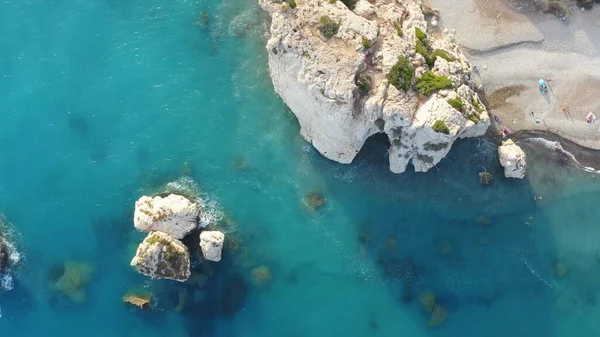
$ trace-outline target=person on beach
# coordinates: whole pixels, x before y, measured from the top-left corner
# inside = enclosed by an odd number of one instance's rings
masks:
[[[586,121],[588,124],[592,124],[594,123],[596,119],[595,115],[591,112],[589,112],[586,116]]]
[[[546,93],[548,89],[547,86],[546,81],[544,79],[540,79],[538,83],[538,86],[541,94],[544,94],[545,91]]]

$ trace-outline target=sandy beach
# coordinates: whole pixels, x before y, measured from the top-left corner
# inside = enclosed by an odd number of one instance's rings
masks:
[[[582,11],[575,6],[570,7],[570,14],[562,20],[553,15],[534,12],[523,6],[510,6],[507,0],[432,0],[432,6],[440,12],[440,28],[447,28],[454,32],[457,41],[469,55],[473,63],[477,66],[481,82],[484,87],[492,114],[500,119],[502,128],[507,128],[512,132],[525,129],[553,131],[584,146],[596,149],[600,148],[600,33],[600,5],[591,10]],[[537,85],[540,78],[548,79],[549,91],[541,95]],[[593,124],[587,123],[585,116],[592,111],[599,119]]]

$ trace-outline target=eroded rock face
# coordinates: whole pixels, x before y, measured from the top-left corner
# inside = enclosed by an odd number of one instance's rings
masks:
[[[197,227],[199,215],[201,211],[201,206],[182,196],[174,194],[171,194],[164,198],[159,196],[153,197],[143,196],[135,203],[134,224],[137,229],[141,231],[148,232],[158,231],[169,234],[172,238],[181,239],[186,235]]]
[[[428,34],[428,48],[431,55],[436,50],[444,51],[448,57],[437,57],[428,65],[424,56],[415,51],[417,43],[416,27],[427,33],[427,22],[423,13],[421,0],[408,0],[400,2],[390,0],[358,1],[353,13],[340,1],[333,2],[314,0],[297,1],[294,9],[279,0],[259,0],[260,5],[272,16],[271,36],[267,44],[270,74],[276,91],[298,118],[302,136],[327,158],[342,163],[350,163],[362,147],[368,137],[379,132],[386,133],[390,140],[390,167],[393,172],[402,173],[411,162],[417,171],[426,171],[438,163],[448,152],[456,138],[483,136],[490,122],[487,112],[473,89],[474,85],[470,78],[472,67],[449,36],[435,38]],[[453,87],[435,92],[427,97],[416,92],[414,80],[430,69],[434,74],[447,76]],[[414,68],[414,77],[408,90],[398,89],[390,84],[386,76],[398,61],[398,57],[404,57]],[[329,40],[319,30],[321,17],[326,17],[340,26],[336,33]],[[460,111],[449,105],[448,99],[460,97],[463,103]],[[447,133],[434,132],[433,127],[439,120],[449,128]]]
[[[511,140],[510,139],[503,142],[501,146],[498,148],[499,158],[500,164],[504,167],[505,171],[505,176],[509,178],[516,178],[520,179],[524,178],[526,171],[527,166],[526,161],[526,155],[522,149]]]
[[[151,232],[138,247],[136,254],[131,263],[139,272],[152,278],[165,278],[180,281],[184,281],[188,279],[190,275],[190,258],[188,249],[181,241],[177,240],[162,232]]]
[[[200,233],[200,245],[203,255],[206,260],[213,261],[217,262],[221,260],[221,254],[225,237],[224,234],[218,231],[204,231]]]

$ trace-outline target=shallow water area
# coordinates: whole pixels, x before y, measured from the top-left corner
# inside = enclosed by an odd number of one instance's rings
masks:
[[[274,93],[266,70],[265,17],[254,1],[98,1],[28,2],[6,1],[0,3],[0,56],[0,96],[4,108],[0,118],[0,210],[18,232],[17,246],[24,258],[13,272],[14,289],[0,293],[0,336],[82,336],[366,336],[565,336],[598,334],[599,261],[597,220],[600,183],[594,176],[535,147],[525,147],[530,159],[528,177],[522,181],[504,179],[496,158],[495,145],[481,139],[462,140],[454,146],[448,158],[426,175],[409,172],[397,176],[388,171],[385,144],[374,136],[351,165],[341,165],[322,158],[299,135],[296,119]],[[229,238],[237,238],[220,262],[194,266],[210,278],[183,284],[172,281],[152,281],[138,274],[128,265],[143,234],[135,231],[132,221],[134,201],[145,193],[153,193],[168,184],[201,195]],[[422,308],[418,296],[429,289],[448,316],[439,326],[429,326],[431,313]],[[126,292],[140,289],[155,295],[150,308],[143,310],[122,303]],[[84,290],[57,295],[57,281],[67,273]],[[485,169],[496,177],[492,186],[481,186],[477,174]]]

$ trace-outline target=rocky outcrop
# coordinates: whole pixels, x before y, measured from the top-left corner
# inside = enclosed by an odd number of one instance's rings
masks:
[[[428,23],[423,13],[421,0],[408,0],[400,2],[393,0],[358,1],[352,12],[340,1],[298,0],[290,4],[279,0],[259,0],[260,5],[271,15],[270,37],[267,43],[270,74],[276,91],[298,118],[302,136],[327,158],[342,163],[350,163],[362,147],[367,138],[376,133],[386,133],[390,141],[389,157],[391,171],[401,173],[411,162],[416,171],[426,171],[438,163],[448,152],[456,139],[483,135],[490,124],[488,113],[473,89],[471,78],[472,66],[454,43],[451,35],[432,36],[427,34]],[[396,74],[406,74],[407,78],[400,77]]]
[[[499,158],[500,164],[504,167],[505,171],[505,176],[509,178],[516,178],[520,179],[524,178],[526,171],[527,166],[526,161],[526,155],[522,149],[511,140],[510,139],[503,142],[501,146],[498,148]]]
[[[134,224],[137,229],[146,232],[159,231],[168,234],[172,237],[178,239],[182,239],[186,235],[197,227],[199,216],[201,209],[200,205],[182,196],[174,194],[171,194],[164,198],[159,196],[153,197],[143,196],[135,203]]]
[[[8,246],[7,245],[4,241],[4,240],[0,235],[0,271],[2,271],[8,268],[9,258]]]
[[[225,237],[224,234],[218,231],[203,231],[200,235],[200,247],[202,251],[203,255],[206,260],[213,261],[217,262],[221,260],[221,254]]]
[[[184,281],[188,279],[190,275],[190,258],[188,248],[180,241],[162,232],[151,232],[138,247],[135,257],[131,260],[131,266],[134,266],[142,274],[155,278],[163,278]]]

